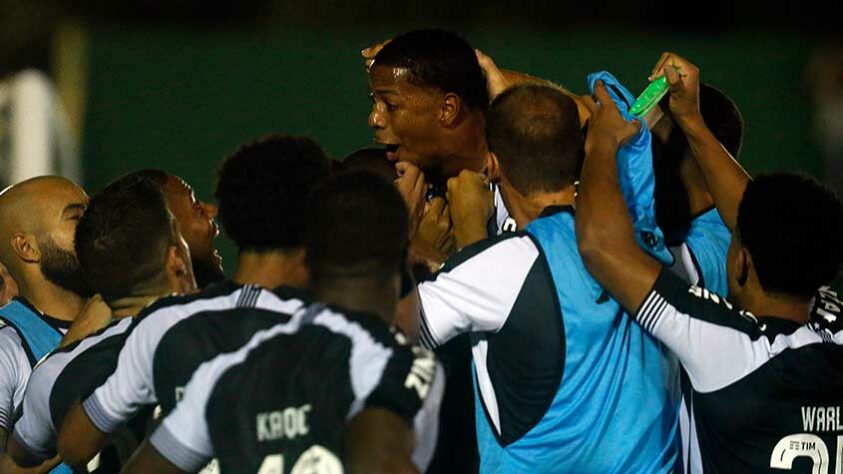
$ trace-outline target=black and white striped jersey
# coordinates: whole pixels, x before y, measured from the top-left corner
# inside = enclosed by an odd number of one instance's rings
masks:
[[[493,191],[493,200],[494,210],[487,226],[488,236],[493,237],[508,232],[513,232],[517,231],[517,223],[510,215],[503,200],[499,185],[495,183],[490,184]]]
[[[22,403],[27,382],[31,374],[33,366],[38,362],[38,358],[29,347],[17,328],[7,324],[0,314],[0,428],[10,432],[14,415]],[[62,321],[43,314],[22,298],[18,296],[15,300],[31,311],[33,317],[39,317],[53,330],[59,339],[65,334],[71,323],[70,321]]]
[[[18,443],[43,462],[57,454],[56,447],[58,432],[65,416],[73,404],[89,394],[106,380],[116,367],[117,356],[133,323],[132,318],[124,318],[113,323],[102,330],[66,347],[55,350],[35,367],[27,385],[20,415],[14,426],[13,435]]]
[[[221,472],[342,472],[346,424],[366,408],[384,408],[396,413],[415,428],[416,450],[413,461],[423,471],[432,456],[437,434],[438,410],[443,388],[443,374],[431,352],[408,344],[401,334],[393,331],[375,316],[316,304],[295,314],[289,321],[258,333],[238,351],[222,355],[200,366],[187,385],[184,398],[151,437],[150,442],[162,455],[184,471],[193,472],[216,456]]]
[[[504,444],[512,443],[531,429],[545,414],[559,387],[565,363],[565,340],[561,309],[547,259],[542,250],[529,234],[522,232],[507,232],[474,244],[450,259],[432,281],[422,283],[418,287],[421,310],[420,341],[423,346],[434,349],[463,333],[471,333],[477,389]]]
[[[678,357],[686,372],[693,390],[693,412],[702,468],[705,472],[765,472],[777,469],[818,473],[840,472],[843,460],[843,421],[839,416],[843,403],[843,329],[819,331],[815,324],[802,324],[772,316],[755,316],[735,308],[723,298],[704,289],[684,283],[668,270],[663,270],[635,317],[639,323],[667,346]]]
[[[164,298],[140,314],[136,325],[120,353],[116,369],[112,375],[83,402],[83,408],[93,424],[104,433],[110,433],[145,406],[159,404],[167,414],[176,404],[190,375],[202,363],[221,353],[241,347],[255,332],[285,321],[305,304],[299,291],[283,288],[273,291],[250,285],[241,286],[228,281],[212,285],[196,295]]]
[[[728,294],[728,284],[726,274],[726,258],[731,238],[731,233],[722,220],[716,208],[712,207],[703,211],[692,218],[688,232],[683,243],[669,249],[675,258],[671,270],[687,283],[706,289],[713,293],[724,295]],[[702,470],[693,410],[693,391],[684,370],[681,374],[682,400],[680,411],[680,429],[682,446],[681,450],[685,473],[698,472]]]

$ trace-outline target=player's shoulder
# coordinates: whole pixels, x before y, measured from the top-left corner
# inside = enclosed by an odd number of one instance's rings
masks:
[[[487,263],[496,265],[503,264],[508,260],[524,257],[534,258],[539,253],[538,246],[530,235],[522,230],[514,232],[508,232],[479,241],[462,249],[446,261],[439,273],[447,273],[459,267],[469,264],[480,264]]]
[[[235,306],[225,300],[230,299],[237,300],[241,295],[241,291],[245,287],[228,280],[208,285],[198,292],[189,294],[175,294],[162,297],[156,300],[141,311],[136,318],[139,321],[163,315],[178,315],[187,312],[198,311],[205,307],[214,307]]]
[[[396,327],[388,324],[375,314],[347,309],[337,305],[322,305],[313,319],[316,323],[326,327],[334,333],[351,339],[352,343],[368,345],[373,344],[389,349],[402,350],[411,346],[408,338]]]
[[[22,354],[24,358],[26,355],[22,340],[19,333],[14,327],[7,325],[0,319],[0,353],[8,355],[17,355]]]
[[[5,326],[0,329],[0,373],[3,379],[8,381],[19,380],[19,377],[28,377],[31,369],[30,360],[27,353],[20,336],[14,328],[10,326]]]
[[[6,341],[15,342],[18,344],[22,343],[20,337],[16,329],[12,326],[8,325],[0,318],[0,341]]]
[[[665,311],[675,311],[706,322],[729,327],[745,332],[754,337],[760,337],[763,332],[763,325],[755,315],[734,305],[723,296],[698,286],[690,284],[682,280],[669,269],[663,269],[656,281],[650,293],[638,310],[638,317],[644,321],[653,321],[661,316]]]
[[[54,358],[63,354],[70,354],[72,357],[79,353],[83,352],[96,345],[105,339],[126,334],[137,324],[138,320],[134,318],[127,317],[114,320],[101,329],[67,345],[58,347],[48,354],[42,363]]]

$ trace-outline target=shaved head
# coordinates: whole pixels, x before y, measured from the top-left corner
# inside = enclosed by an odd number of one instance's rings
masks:
[[[81,291],[78,266],[73,249],[73,242],[76,226],[88,203],[88,196],[79,186],[62,177],[46,176],[30,179],[9,187],[0,193],[0,259],[5,264],[13,278],[20,283],[25,283],[29,274],[38,270],[49,281],[73,292]]]

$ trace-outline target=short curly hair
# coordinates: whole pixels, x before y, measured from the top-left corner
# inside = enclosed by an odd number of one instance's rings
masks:
[[[376,173],[361,168],[339,173],[324,181],[314,189],[308,207],[306,222],[306,261],[314,279],[341,276],[367,276],[399,274],[405,262],[408,243],[408,212],[403,200],[393,184]]]
[[[409,69],[411,82],[456,94],[469,106],[479,110],[486,110],[489,104],[489,99],[485,77],[478,63],[475,51],[465,39],[455,33],[441,29],[423,29],[409,32],[396,36],[379,51],[375,58],[375,66],[387,66]]]
[[[310,138],[276,134],[272,134],[243,145],[225,159],[219,168],[215,196],[218,201],[218,217],[224,231],[235,243],[241,251],[265,252],[270,251],[290,251],[303,246],[304,232],[304,210],[307,198],[313,187],[330,173],[330,160],[319,146]]]
[[[843,205],[831,191],[815,179],[803,174],[789,173],[776,173],[756,177],[747,187],[739,207],[736,230],[742,245],[749,251],[761,285],[765,291],[809,298],[815,293],[820,286],[827,285],[838,275],[843,257]]]

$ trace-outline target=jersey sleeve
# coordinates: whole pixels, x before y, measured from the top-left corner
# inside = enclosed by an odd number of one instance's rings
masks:
[[[161,326],[156,325],[155,317],[152,315],[139,322],[127,338],[124,346],[120,351],[116,371],[83,402],[83,408],[93,424],[104,433],[111,433],[122,424],[130,419],[143,407],[157,402],[153,380],[153,366],[154,352],[163,330]]]
[[[180,469],[186,472],[196,472],[208,463],[214,457],[203,409],[194,402],[185,397],[165,419],[163,423],[158,427],[150,438],[150,444],[165,458]]]
[[[412,459],[417,468],[422,472],[426,471],[432,460],[436,450],[439,433],[440,412],[445,386],[445,373],[441,365],[437,364],[436,374],[428,395],[414,419],[413,426],[416,442]]]
[[[150,442],[162,456],[186,472],[195,472],[207,464],[213,457],[213,450],[206,413],[209,398],[220,376],[234,363],[241,361],[242,357],[232,357],[232,353],[214,359],[202,365],[196,370],[185,388],[184,397],[156,430],[150,438]]]
[[[625,200],[639,246],[663,264],[670,265],[674,259],[665,245],[663,234],[656,221],[654,196],[655,182],[651,141],[652,136],[648,128],[643,123],[639,131],[617,150],[618,177],[620,188]],[[640,120],[630,113],[629,109],[635,101],[635,96],[609,72],[601,71],[589,74],[588,79],[589,88],[593,94],[597,80],[602,81],[607,91],[626,120]]]
[[[285,331],[285,327],[279,325],[256,333],[249,342],[236,351],[220,355],[211,360],[200,365],[193,374],[185,387],[184,396],[174,409],[163,421],[150,438],[150,442],[162,456],[186,472],[195,472],[207,464],[215,456],[207,417],[209,400],[223,374],[232,367],[243,362],[252,350],[276,334]]]
[[[23,348],[13,328],[0,326],[0,427],[8,432],[10,431],[13,413],[22,396],[28,374],[23,368],[29,366],[29,361]]]
[[[731,233],[722,220],[716,209],[712,209],[692,219],[686,242],[686,244],[691,253],[699,278],[698,286],[702,286],[712,292],[719,294],[727,294],[728,288],[726,273],[726,257],[731,239]]]
[[[764,335],[764,326],[750,313],[737,310],[724,298],[705,289],[685,283],[668,269],[663,269],[650,292],[635,315],[635,319],[649,332],[668,347],[677,357],[687,372],[695,389],[700,392],[710,392],[724,387],[743,377],[771,358],[775,351],[771,341]]]
[[[459,334],[467,332],[495,332],[503,327],[510,312],[532,267],[540,256],[539,250],[531,239],[523,233],[508,233],[499,237],[485,240],[464,249],[450,260],[436,276],[434,280],[422,283],[418,288],[421,307],[421,325],[420,338],[422,345],[430,349],[440,346]]]
[[[365,402],[364,408],[381,408],[389,410],[404,418],[413,429],[416,443],[413,455],[413,462],[423,473],[432,459],[438,437],[439,411],[444,391],[444,371],[432,352],[417,346],[404,346],[396,351],[386,365],[378,382]]]
[[[17,442],[39,460],[44,461],[56,455],[55,443],[57,435],[56,429],[52,422],[49,401],[52,379],[55,375],[54,371],[50,371],[48,366],[43,363],[36,367],[29,379],[22,404],[21,416],[15,424],[13,435]]]

